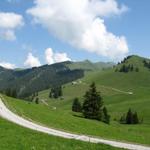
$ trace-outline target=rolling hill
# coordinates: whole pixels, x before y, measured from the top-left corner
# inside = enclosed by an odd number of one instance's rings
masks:
[[[19,97],[26,97],[30,95],[35,92],[49,88],[52,86],[66,83],[75,80],[84,76],[84,74],[83,70],[76,69],[72,70],[71,70],[65,65],[70,62],[63,62],[65,63],[60,63],[52,65],[46,65],[29,69],[19,70],[10,70],[2,68],[0,70],[0,91],[5,90],[8,88],[14,89],[16,90]]]
[[[150,71],[148,67],[144,63],[145,59],[148,63],[150,60],[148,59],[137,56],[130,56],[120,63],[111,69],[100,71],[102,70],[92,71],[86,72],[85,76],[79,80],[82,82],[76,81],[76,84],[68,83],[63,86],[63,100],[59,99],[50,99],[48,95],[49,95],[50,89],[39,92],[40,105],[36,105],[35,102],[27,102],[5,97],[6,103],[9,108],[20,115],[38,122],[50,127],[56,128],[72,132],[85,134],[90,135],[98,136],[111,139],[131,142],[145,144],[150,145],[150,127],[150,112],[149,108],[150,102],[150,97],[149,93],[150,89]],[[85,119],[79,114],[71,111],[72,102],[75,97],[79,97],[80,101],[83,102],[83,96],[85,92],[93,81],[97,84],[97,89],[101,92],[103,99],[104,103],[107,107],[110,115],[111,115],[111,121],[110,125],[107,125],[98,121]],[[137,111],[141,120],[142,118],[144,123],[136,125],[130,125],[120,124],[119,121],[120,117],[125,113],[130,108]],[[134,69],[127,72],[118,71],[123,65],[128,66],[126,67],[133,65],[133,69],[138,67],[138,72]]]
[[[103,68],[107,68],[112,66],[112,64],[108,63],[101,63],[98,65],[93,63],[89,61],[77,62],[72,62],[66,61],[68,62],[64,62],[51,65],[45,65],[40,67],[36,67],[28,69],[17,69],[13,70],[7,69],[0,67],[0,89],[1,91],[5,91],[10,88],[12,90],[16,90],[17,92],[17,96],[22,98],[27,97],[33,93],[36,92],[46,89],[50,88],[50,87],[64,84],[78,79],[84,76],[84,71],[90,70]]]

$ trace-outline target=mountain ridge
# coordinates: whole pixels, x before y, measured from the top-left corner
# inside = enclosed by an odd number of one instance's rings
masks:
[[[102,67],[101,64],[99,63],[96,68],[95,64],[87,60],[86,61],[76,62],[67,61],[50,65],[47,64],[39,67],[34,67],[25,69],[21,68],[17,69],[8,69],[1,67],[0,68],[0,91],[5,91],[9,89],[17,91],[17,95],[22,98],[23,97],[27,97],[35,92],[37,92],[51,87],[60,85],[76,80],[83,77],[85,71],[93,71],[99,69],[101,70]],[[111,64],[105,66],[105,63],[103,63],[103,68],[113,67],[112,66]],[[98,68],[98,66],[101,66],[101,67]]]

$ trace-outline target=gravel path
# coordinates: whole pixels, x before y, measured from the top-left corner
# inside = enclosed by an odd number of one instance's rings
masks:
[[[8,109],[4,104],[0,97],[0,115],[1,117],[19,125],[30,129],[45,133],[51,135],[57,136],[69,139],[74,139],[78,140],[83,141],[94,143],[101,143],[109,145],[116,147],[128,149],[133,150],[150,150],[150,147],[148,147],[140,145],[126,143],[120,142],[109,140],[105,140],[100,138],[96,138],[83,135],[73,134],[57,130],[45,127],[32,122],[21,117],[15,114]]]

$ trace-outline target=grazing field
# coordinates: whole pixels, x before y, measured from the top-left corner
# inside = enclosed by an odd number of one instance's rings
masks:
[[[46,90],[39,93],[40,104],[36,104],[33,102],[27,102],[11,98],[5,96],[5,102],[8,107],[15,112],[24,117],[29,118],[37,122],[53,128],[55,128],[71,132],[97,136],[109,139],[112,139],[120,141],[126,141],[130,142],[143,144],[150,145],[150,108],[149,110],[150,102],[150,93],[149,95],[150,87],[150,71],[143,67],[142,61],[138,57],[134,57],[127,63],[132,63],[139,66],[139,72],[133,72],[125,73],[115,72],[114,69],[109,70],[100,72],[91,72],[86,74],[86,76],[75,84],[70,83],[63,86],[63,100],[59,99],[52,99],[48,98],[49,92],[51,90]],[[72,113],[71,109],[73,98],[79,97],[80,101],[83,102],[83,96],[85,92],[88,88],[92,81],[95,81],[98,90],[101,91],[104,103],[107,107],[110,115],[111,115],[111,120],[110,125],[105,124],[101,122],[94,120],[90,120],[82,118],[82,115],[77,113]],[[130,125],[120,124],[119,120],[122,115],[127,112],[129,108],[130,108],[138,112],[140,119],[143,119],[143,123],[136,125]]]
[[[85,119],[79,116],[81,115],[72,112],[71,109],[72,102],[72,98],[77,96],[81,97],[82,89],[83,91],[88,87],[85,84],[85,89],[82,87],[77,85],[73,86],[71,84],[66,86],[64,89],[64,94],[66,94],[66,99],[64,96],[64,100],[60,100],[48,99],[49,90],[41,92],[39,95],[41,103],[37,105],[38,104],[23,101],[7,97],[5,97],[5,101],[10,108],[12,110],[24,117],[30,118],[35,121],[48,126],[51,127],[72,132],[98,136],[117,140],[126,141],[145,144],[150,144],[149,140],[150,136],[149,131],[150,133],[149,122],[150,124],[149,115],[149,107],[150,101],[146,98],[141,98],[134,94],[134,95],[125,94],[118,92],[110,90],[110,92],[107,91],[103,96],[106,105],[111,115],[111,121],[110,125],[107,125],[98,121]],[[118,123],[118,121],[113,120],[119,120],[121,115],[128,110],[129,107],[131,107],[136,110],[137,110],[140,116],[144,118],[143,124],[135,125],[123,125]],[[80,89],[78,94],[72,91],[77,91],[74,89]],[[67,95],[67,90],[70,90],[69,94]],[[70,94],[71,90],[74,94]],[[107,96],[107,92],[109,93]]]

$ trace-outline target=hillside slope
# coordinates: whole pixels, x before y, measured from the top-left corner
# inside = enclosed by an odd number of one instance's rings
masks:
[[[19,97],[25,97],[35,92],[49,88],[52,86],[60,85],[66,83],[67,83],[82,77],[84,76],[84,71],[80,69],[78,69],[70,70],[65,64],[69,62],[65,62],[63,63],[59,63],[52,65],[46,65],[29,69],[21,70],[13,70],[5,69],[1,67],[0,70],[0,91],[5,90],[8,88],[14,89],[16,90]]]
[[[0,91],[4,91],[9,90],[9,88],[14,91],[15,89],[17,92],[17,96],[22,98],[27,97],[35,92],[36,92],[50,88],[50,87],[65,84],[83,77],[85,71],[102,70],[102,68],[107,68],[112,66],[112,64],[110,63],[93,63],[87,60],[86,61],[80,62],[72,62],[68,61],[51,65],[45,65],[40,67],[36,67],[27,69],[17,69],[13,70],[7,69],[0,67]]]
[[[143,61],[146,58],[136,57],[138,56],[133,56],[128,59],[128,62],[139,64],[139,72],[134,71],[126,73],[122,72],[115,72],[116,68],[120,67],[124,62],[118,65],[114,68],[109,70],[88,72],[84,75],[86,76],[75,83],[77,84],[68,83],[63,86],[63,99],[53,99],[49,98],[50,89],[39,92],[39,96],[40,104],[38,105],[34,102],[26,102],[6,97],[5,98],[10,109],[15,112],[22,116],[25,116],[45,125],[51,127],[67,131],[89,135],[99,136],[105,138],[138,143],[150,145],[150,116],[150,112],[149,108],[150,102],[150,93],[149,95],[150,87],[150,78],[149,80],[150,73],[149,69],[143,65]],[[96,84],[97,88],[101,93],[105,105],[108,109],[108,111],[111,116],[111,121],[109,126],[99,121],[82,118],[80,114],[71,112],[71,110],[73,99],[76,97],[78,97],[82,104],[83,101],[83,97],[85,93],[89,86],[93,80]],[[119,120],[122,115],[127,112],[130,107],[133,110],[137,111],[140,119],[143,119],[143,123],[136,125],[130,125],[120,124]]]

